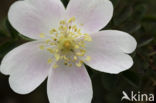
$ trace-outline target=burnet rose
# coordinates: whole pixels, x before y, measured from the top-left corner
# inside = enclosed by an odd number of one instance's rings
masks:
[[[9,82],[12,89],[17,93],[22,94],[26,94],[31,92],[35,89],[48,77],[47,90],[48,96],[50,103],[91,103],[92,95],[93,94],[91,81],[89,76],[85,68],[84,64],[89,66],[98,71],[114,74],[116,74],[128,69],[133,65],[133,60],[128,54],[132,53],[135,49],[137,44],[135,39],[127,33],[121,31],[115,30],[100,30],[105,26],[106,26],[111,19],[113,14],[113,7],[112,3],[108,0],[70,0],[66,10],[60,0],[26,0],[15,2],[10,8],[8,15],[9,20],[12,26],[20,33],[30,38],[34,39],[34,41],[26,43],[18,47],[11,51],[6,55],[2,61],[0,69],[2,73],[9,76]]]

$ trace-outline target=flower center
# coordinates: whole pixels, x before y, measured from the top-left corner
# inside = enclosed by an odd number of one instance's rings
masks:
[[[64,46],[67,50],[68,49],[72,46],[70,41],[68,40],[64,42]]]
[[[85,42],[89,42],[93,40],[92,39],[87,33],[82,33],[80,28],[79,27],[83,25],[79,25],[75,24],[75,17],[73,17],[68,20],[61,20],[60,23],[59,27],[56,29],[51,29],[48,34],[41,33],[40,36],[42,39],[43,37],[45,41],[43,45],[40,45],[40,49],[43,50],[45,50],[52,54],[52,58],[51,56],[48,60],[48,63],[53,63],[53,68],[56,68],[60,66],[57,63],[57,62],[62,60],[64,63],[64,65],[71,67],[74,63],[77,67],[81,67],[83,62],[84,61],[88,61],[92,58],[90,56],[86,56],[86,51]]]

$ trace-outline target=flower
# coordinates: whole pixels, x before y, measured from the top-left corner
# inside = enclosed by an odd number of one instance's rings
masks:
[[[34,41],[26,43],[16,48],[7,54],[2,61],[0,69],[2,73],[6,75],[10,75],[9,80],[10,85],[12,89],[16,92],[20,94],[26,94],[31,92],[35,89],[48,77],[47,89],[49,101],[52,103],[90,103],[92,98],[92,94],[93,94],[91,81],[87,72],[85,68],[84,63],[88,65],[96,70],[103,72],[115,74],[119,73],[130,68],[133,64],[133,60],[128,54],[132,53],[135,49],[137,44],[135,39],[127,33],[121,31],[115,30],[107,30],[99,31],[105,26],[106,26],[111,19],[113,14],[113,8],[112,3],[108,0],[70,0],[66,10],[60,0],[26,0],[15,2],[10,8],[8,15],[9,20],[12,26],[20,33],[30,38],[34,39]]]

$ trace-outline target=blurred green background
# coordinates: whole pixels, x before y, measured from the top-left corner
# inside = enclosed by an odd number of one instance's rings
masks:
[[[114,7],[114,14],[113,18],[109,24],[105,29],[115,29],[124,31],[129,33],[135,37],[138,43],[138,46],[136,50],[132,55],[134,62],[134,66],[129,70],[121,73],[117,75],[114,75],[103,73],[98,72],[88,67],[88,71],[92,80],[93,85],[94,95],[92,103],[132,103],[127,101],[121,101],[122,91],[126,91],[129,95],[131,91],[145,93],[149,94],[150,93],[154,93],[156,97],[156,0],[112,0]],[[17,33],[10,25],[7,19],[7,14],[9,6],[16,0],[0,0],[0,62],[5,54],[17,46],[29,41],[30,40],[26,38]],[[33,92],[27,95],[19,95],[13,92],[10,88],[8,82],[8,76],[3,76],[5,75],[0,74],[0,103],[48,103],[48,100],[46,92],[46,81],[38,88]],[[65,6],[67,5],[69,0],[62,0]],[[153,102],[135,102],[138,103],[155,103]]]

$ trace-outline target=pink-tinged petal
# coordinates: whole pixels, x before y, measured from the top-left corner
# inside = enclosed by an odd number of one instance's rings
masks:
[[[111,19],[113,14],[113,7],[112,3],[108,0],[70,0],[70,1],[67,7],[67,13],[69,17],[71,17],[75,16],[77,21],[79,24],[83,24],[83,31],[89,33],[96,32],[100,30],[105,26],[106,26]]]
[[[91,56],[91,61],[87,62],[85,62],[86,64],[99,71],[110,73],[119,73],[130,68],[133,64],[133,61],[131,57],[127,54],[125,53],[130,53],[134,51],[136,49],[136,45],[137,45],[136,41],[133,37],[128,34],[124,32],[112,30],[108,30],[106,31],[102,31],[91,35],[93,40],[93,41],[89,43],[88,42],[86,46],[87,48],[87,55]]]
[[[133,65],[133,61],[131,57],[127,54],[121,53],[117,53],[116,51],[116,53],[109,51],[101,51],[103,50],[98,51],[91,49],[93,50],[88,50],[88,51],[87,55],[91,56],[91,60],[88,62],[84,62],[88,65],[94,69],[99,71],[108,73],[117,74],[128,69]]]
[[[49,32],[50,29],[57,27],[58,24],[60,19],[61,19],[62,15],[64,15],[65,11],[65,9],[63,5],[60,0],[26,0],[22,1],[18,1],[13,4],[12,5],[9,10],[8,17],[11,24],[18,32],[28,37],[35,39],[40,39],[39,34],[41,33],[45,33]]]
[[[45,80],[48,75],[49,70],[50,68],[50,64],[48,64],[48,58],[52,55],[48,55],[50,54],[39,49],[39,45],[43,43],[42,42],[38,42],[34,41],[36,42],[30,42],[22,45],[16,48],[7,54],[2,61],[1,65],[0,70],[3,74],[10,75],[9,80],[10,85],[12,89],[16,92],[20,94],[25,94],[29,93],[35,89]]]
[[[70,67],[68,67],[63,65],[58,68],[52,70],[48,78],[48,86],[47,90],[50,103],[91,103],[92,95],[92,86],[90,78],[84,66],[79,68],[74,66]]]
[[[93,40],[92,42],[87,42],[87,48],[89,49],[94,48],[98,50],[103,49],[101,50],[114,51],[128,53],[132,53],[136,48],[137,44],[136,40],[129,34],[128,33],[116,30],[104,30],[106,31],[102,31],[95,33],[91,34],[91,36]]]

